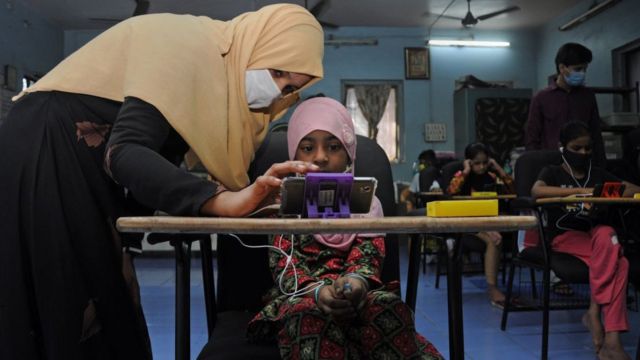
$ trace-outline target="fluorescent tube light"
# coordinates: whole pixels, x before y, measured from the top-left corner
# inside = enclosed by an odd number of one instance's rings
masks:
[[[429,40],[427,45],[434,46],[456,46],[479,47],[509,47],[511,43],[504,41],[489,41],[467,40]]]
[[[580,24],[603,11],[619,2],[619,0],[606,0],[589,9],[588,11],[571,20],[558,28],[561,32],[562,31],[568,30]]]

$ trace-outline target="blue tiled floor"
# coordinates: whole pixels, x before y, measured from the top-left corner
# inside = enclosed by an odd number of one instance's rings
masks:
[[[510,313],[507,331],[500,331],[501,310],[492,307],[486,299],[483,276],[476,275],[463,278],[463,293],[465,348],[465,359],[506,359],[531,360],[540,358],[541,326],[541,312]],[[142,300],[151,338],[155,360],[174,359],[174,259],[148,259],[141,256],[136,263],[141,289]],[[449,357],[448,340],[446,286],[446,277],[441,278],[440,290],[434,288],[435,279],[432,268],[428,268],[428,274],[420,276],[416,313],[416,326],[419,332],[435,344],[445,357]],[[580,322],[582,310],[554,311],[551,316],[549,359],[594,359],[590,336]],[[203,289],[199,259],[192,262],[191,299],[191,354],[194,359],[206,342],[207,334],[204,307]],[[628,353],[633,357],[640,332],[640,313],[630,311],[631,332],[623,334],[623,342]],[[401,261],[401,274],[406,274],[407,261]],[[406,259],[406,249],[402,249],[402,257]]]

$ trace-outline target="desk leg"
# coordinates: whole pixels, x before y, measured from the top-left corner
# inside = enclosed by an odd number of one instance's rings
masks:
[[[452,251],[449,252],[449,260],[447,266],[447,285],[448,305],[449,341],[450,359],[455,360],[464,359],[463,321],[462,300],[461,258],[462,254],[462,248],[460,239],[454,239],[454,245]]]
[[[208,339],[212,335],[215,324],[217,311],[215,296],[216,293],[213,273],[212,252],[211,246],[213,245],[209,234],[204,239],[200,240],[201,258],[202,264],[205,304],[208,333]]]
[[[186,360],[190,358],[190,260],[191,245],[189,241],[175,241],[176,269],[175,318],[176,329],[175,340],[175,359],[182,360]]]
[[[410,237],[409,262],[408,267],[407,284],[405,302],[415,313],[418,281],[419,276],[420,254],[420,240],[418,235],[411,234]]]

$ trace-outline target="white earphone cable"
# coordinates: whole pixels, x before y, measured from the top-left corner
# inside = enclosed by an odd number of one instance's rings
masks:
[[[301,289],[298,289],[298,272],[292,260],[293,256],[295,235],[291,235],[291,248],[289,254],[282,250],[281,245],[283,234],[280,235],[278,239],[278,246],[266,245],[249,245],[245,243],[235,234],[228,234],[228,235],[237,239],[242,246],[254,249],[265,248],[279,252],[287,259],[283,270],[277,278],[278,286],[282,294],[292,297],[300,296],[314,291],[319,287],[324,285],[324,281],[318,281],[307,285]],[[294,289],[292,292],[288,292],[284,287],[283,280],[284,282],[284,276],[290,265],[293,269],[294,283]]]

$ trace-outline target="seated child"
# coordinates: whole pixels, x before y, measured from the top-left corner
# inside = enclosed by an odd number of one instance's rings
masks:
[[[397,281],[389,284],[382,284],[380,278],[385,251],[384,234],[312,234],[301,236],[283,235],[273,237],[269,261],[276,284],[267,295],[268,303],[249,324],[248,335],[251,341],[264,341],[277,337],[282,359],[312,358],[317,359],[404,358],[409,359],[442,359],[433,345],[416,332],[413,313],[398,295],[399,285]],[[289,123],[288,133],[289,159],[310,162],[318,166],[322,172],[353,172],[356,152],[356,137],[351,117],[343,105],[331,98],[312,98],[298,106]],[[367,217],[382,217],[381,203],[375,198]]]
[[[551,244],[554,251],[567,253],[577,257],[589,266],[591,297],[590,308],[582,318],[583,324],[590,330],[596,353],[600,359],[630,359],[624,351],[620,338],[620,333],[629,329],[626,301],[627,284],[629,263],[623,254],[614,229],[608,225],[598,224],[585,212],[582,206],[571,205],[564,208],[550,209],[547,213],[549,225],[553,227],[554,236]],[[536,198],[547,197],[559,197],[580,194],[592,194],[594,186],[606,182],[621,182],[616,177],[603,169],[591,164],[592,145],[589,129],[581,122],[570,122],[563,127],[560,133],[563,164],[547,166],[542,170],[532,188],[532,196]],[[627,182],[623,182],[626,186],[623,196],[630,196],[640,191],[639,187]],[[601,314],[604,319],[604,327],[601,319]]]
[[[421,152],[418,158],[417,171],[413,178],[409,189],[414,200],[414,204],[419,208],[426,205],[420,195],[421,192],[436,192],[441,190],[438,180],[441,174],[437,164],[437,160],[435,152],[430,149]]]
[[[440,175],[440,171],[437,165],[437,160],[435,152],[430,149],[421,152],[418,158],[417,171],[412,180],[410,190],[414,193],[434,191],[440,189],[440,185],[437,181]]]
[[[515,193],[512,179],[497,163],[494,159],[489,157],[489,151],[486,146],[480,143],[471,143],[465,149],[465,159],[463,163],[464,169],[455,174],[448,185],[447,193],[451,195],[469,195],[473,192],[485,192],[487,187],[494,186],[500,181],[504,186],[506,193]],[[506,296],[497,288],[497,275],[499,266],[502,237],[499,232],[490,231],[477,233],[476,236],[485,243],[484,268],[489,299],[494,306],[503,307]]]

